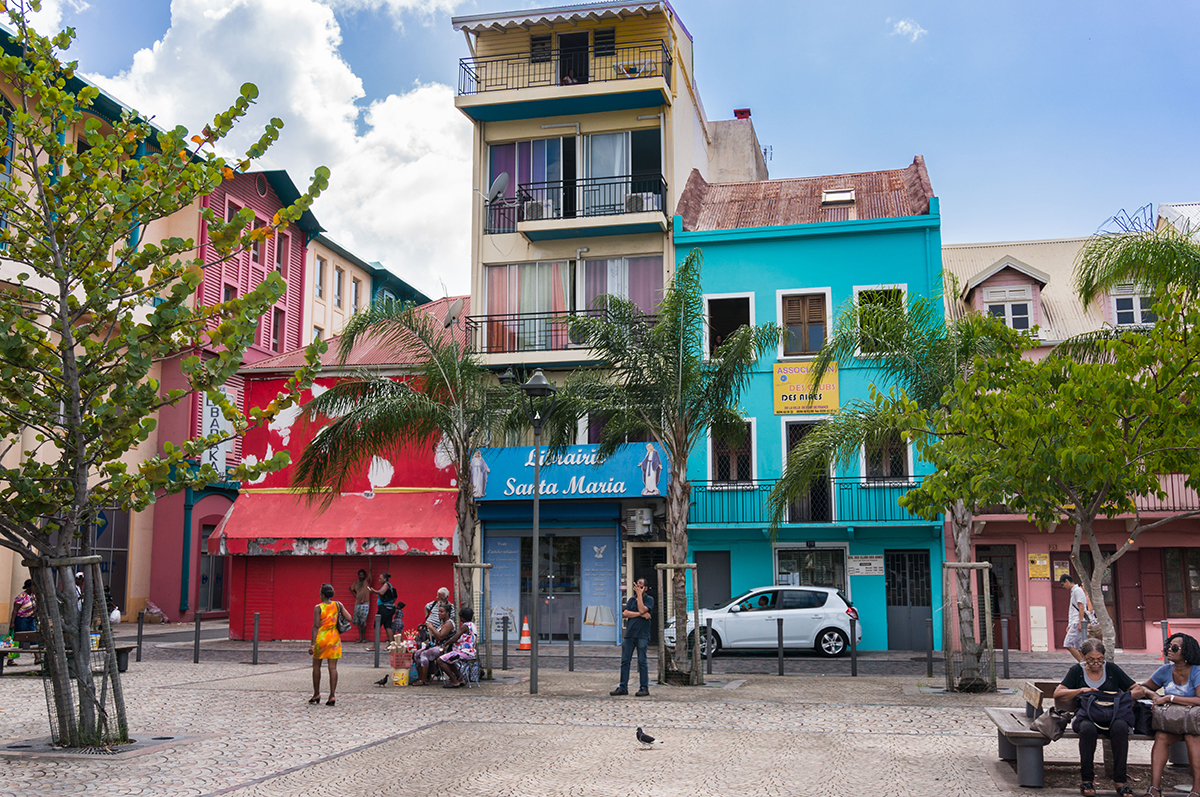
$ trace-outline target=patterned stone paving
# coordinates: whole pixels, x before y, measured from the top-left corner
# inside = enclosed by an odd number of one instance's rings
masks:
[[[150,661],[132,665],[124,681],[133,736],[184,734],[199,738],[123,760],[5,757],[0,795],[309,795],[688,795],[925,794],[971,795],[1003,793],[985,762],[995,759],[995,734],[978,707],[1020,703],[1020,697],[920,694],[921,678],[750,676],[742,683],[689,689],[653,686],[651,698],[609,698],[617,673],[542,671],[539,696],[530,696],[519,671],[506,682],[465,689],[375,687],[384,670],[342,665],[337,707],[308,706],[309,667]],[[4,676],[0,681],[0,737],[6,740],[47,734],[44,691],[37,679]],[[666,742],[646,751],[633,738],[637,724]]]

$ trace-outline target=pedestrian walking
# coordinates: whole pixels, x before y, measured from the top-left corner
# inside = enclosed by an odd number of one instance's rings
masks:
[[[642,697],[649,695],[649,684],[647,651],[651,630],[651,617],[655,599],[646,594],[647,589],[644,578],[638,578],[633,587],[635,595],[626,602],[622,615],[627,620],[622,649],[621,680],[617,688],[609,694],[613,696],[628,695],[627,690],[633,651],[637,649],[640,687],[635,696]]]
[[[354,597],[353,624],[357,627],[359,635],[359,642],[369,643],[369,638],[367,634],[367,630],[369,615],[371,590],[366,569],[358,569],[358,579],[350,585],[350,591]]]
[[[1070,592],[1069,601],[1067,630],[1064,638],[1063,647],[1067,649],[1077,662],[1083,660],[1083,655],[1080,651],[1081,646],[1088,637],[1087,631],[1090,614],[1087,595],[1081,586],[1068,574],[1064,573],[1060,578],[1060,584]]]
[[[313,618],[311,655],[313,660],[312,678],[313,682],[313,697],[307,702],[317,705],[321,699],[320,691],[321,679],[321,661],[328,661],[330,687],[326,705],[335,706],[335,696],[338,680],[337,663],[342,653],[340,633],[338,627],[339,618],[344,619],[347,623],[351,622],[351,616],[340,602],[333,600],[335,592],[331,584],[323,584],[320,590],[321,602],[314,606]]]

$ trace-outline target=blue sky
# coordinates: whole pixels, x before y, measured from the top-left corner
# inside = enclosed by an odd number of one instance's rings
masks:
[[[731,118],[733,107],[750,107],[760,141],[773,149],[772,178],[902,168],[918,153],[924,156],[943,211],[943,241],[951,243],[1089,235],[1112,214],[1149,203],[1199,201],[1200,3],[1010,2],[997,4],[860,0],[850,3],[676,1],[675,7],[695,40],[695,75],[709,119]],[[465,216],[470,199],[466,155],[470,128],[452,107],[458,59],[467,53],[462,35],[451,30],[450,15],[514,10],[522,3],[448,0],[173,0],[91,0],[51,0],[80,37],[73,51],[83,69],[124,100],[168,123],[198,124],[230,100],[235,86],[252,79],[264,89],[259,111],[290,123],[275,157],[299,181],[321,162],[333,167],[335,188],[316,210],[332,235],[368,260],[379,260],[429,294],[466,291],[468,270]],[[134,54],[164,43],[134,68]],[[441,210],[422,219],[423,205]]]

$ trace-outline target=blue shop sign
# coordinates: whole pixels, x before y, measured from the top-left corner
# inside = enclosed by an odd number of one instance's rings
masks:
[[[598,445],[571,446],[551,457],[545,448],[541,449],[540,497],[552,499],[577,499],[658,497],[665,494],[668,478],[665,452],[661,445],[636,443],[626,445],[602,462],[597,456]],[[471,461],[470,478],[476,500],[482,501],[505,500],[531,500],[533,493],[534,450],[532,446],[477,449]]]

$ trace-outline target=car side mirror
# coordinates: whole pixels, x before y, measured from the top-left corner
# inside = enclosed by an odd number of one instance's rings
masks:
[[[742,611],[740,604],[735,604],[729,608],[729,612],[734,613],[738,613]]]

